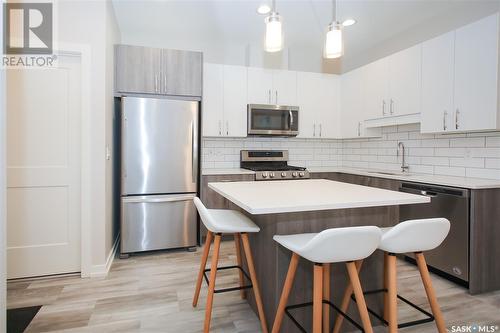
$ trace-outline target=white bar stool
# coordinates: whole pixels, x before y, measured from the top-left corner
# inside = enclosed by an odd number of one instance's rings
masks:
[[[438,332],[443,333],[447,332],[442,314],[438,304],[423,252],[434,249],[442,243],[450,231],[450,222],[444,218],[431,218],[429,219],[410,220],[402,222],[391,228],[382,228],[382,237],[378,248],[384,252],[384,289],[366,293],[384,292],[384,313],[383,317],[370,310],[369,311],[389,327],[389,333],[395,333],[400,328],[417,325],[435,320]],[[397,294],[397,281],[396,254],[411,253],[415,254],[416,261],[433,315],[424,310]],[[406,323],[398,324],[397,303],[398,298],[427,316],[427,318]],[[347,286],[341,306],[342,311],[346,311],[353,291],[351,285]],[[339,333],[342,322],[342,317],[338,316],[333,332]],[[359,270],[361,263],[357,265]]]
[[[209,287],[208,291],[204,325],[204,332],[209,333],[214,293],[241,290],[241,297],[245,298],[243,289],[252,288],[254,293],[262,329],[264,333],[268,332],[265,316],[256,274],[247,233],[252,233],[259,232],[260,228],[247,217],[238,211],[217,209],[207,209],[198,197],[194,197],[194,202],[200,215],[201,219],[208,231],[203,252],[192,305],[196,307],[197,305],[203,277],[207,280]],[[233,234],[235,239],[237,262],[238,266],[217,267],[222,234]],[[240,287],[215,290],[216,274],[218,269],[229,269],[234,268],[239,269]],[[240,238],[242,241],[247,263],[250,274],[251,285],[244,287],[244,276],[248,278],[248,274],[242,269],[241,251]],[[212,238],[214,238],[214,246],[210,269],[205,269],[210,249]],[[205,272],[210,272],[209,280],[205,275]]]
[[[373,332],[356,267],[354,261],[366,258],[374,252],[379,244],[381,233],[379,228],[372,226],[337,228],[325,230],[319,233],[311,233],[280,236],[276,235],[273,239],[284,247],[293,252],[280,300],[272,330],[273,333],[279,333],[285,311],[289,308],[296,308],[312,304],[308,303],[287,307],[288,298],[294,279],[300,256],[314,263],[313,305],[313,333],[329,332],[329,305],[337,309],[330,301],[330,263],[345,262],[350,279],[353,286],[364,330],[367,333]],[[303,331],[305,330],[287,312],[296,325]],[[354,323],[359,328],[360,326]]]

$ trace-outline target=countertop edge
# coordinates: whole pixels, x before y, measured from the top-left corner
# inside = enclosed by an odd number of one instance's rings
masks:
[[[449,176],[431,175],[426,174],[400,175],[393,175],[378,173],[374,170],[366,169],[354,169],[339,167],[312,167],[308,169],[310,173],[342,173],[363,176],[396,180],[409,182],[429,184],[464,188],[473,190],[490,189],[500,188],[500,180],[493,179],[473,178]],[[255,174],[254,171],[237,168],[232,169],[202,169],[202,176],[221,175],[248,175]],[[474,184],[469,182],[477,182],[482,184]]]

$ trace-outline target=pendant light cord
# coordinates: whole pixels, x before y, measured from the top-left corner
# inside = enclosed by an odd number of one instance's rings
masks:
[[[276,1],[274,0],[272,0],[272,12],[275,13],[276,11]]]
[[[337,21],[337,2],[336,0],[332,0],[332,19],[335,24]]]

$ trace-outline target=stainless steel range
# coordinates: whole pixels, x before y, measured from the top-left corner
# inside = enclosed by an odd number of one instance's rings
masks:
[[[306,179],[311,178],[306,168],[288,165],[288,150],[274,150],[270,151],[256,150],[242,150],[241,152],[240,167],[246,169],[251,170],[256,172],[255,180],[275,180],[298,179]]]

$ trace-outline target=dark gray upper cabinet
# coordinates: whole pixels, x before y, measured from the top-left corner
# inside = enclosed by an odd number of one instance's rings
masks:
[[[116,45],[115,50],[115,90],[119,93],[138,93],[164,95],[193,96],[201,96],[202,88],[202,53],[198,52],[151,48],[147,47],[124,45]]]

